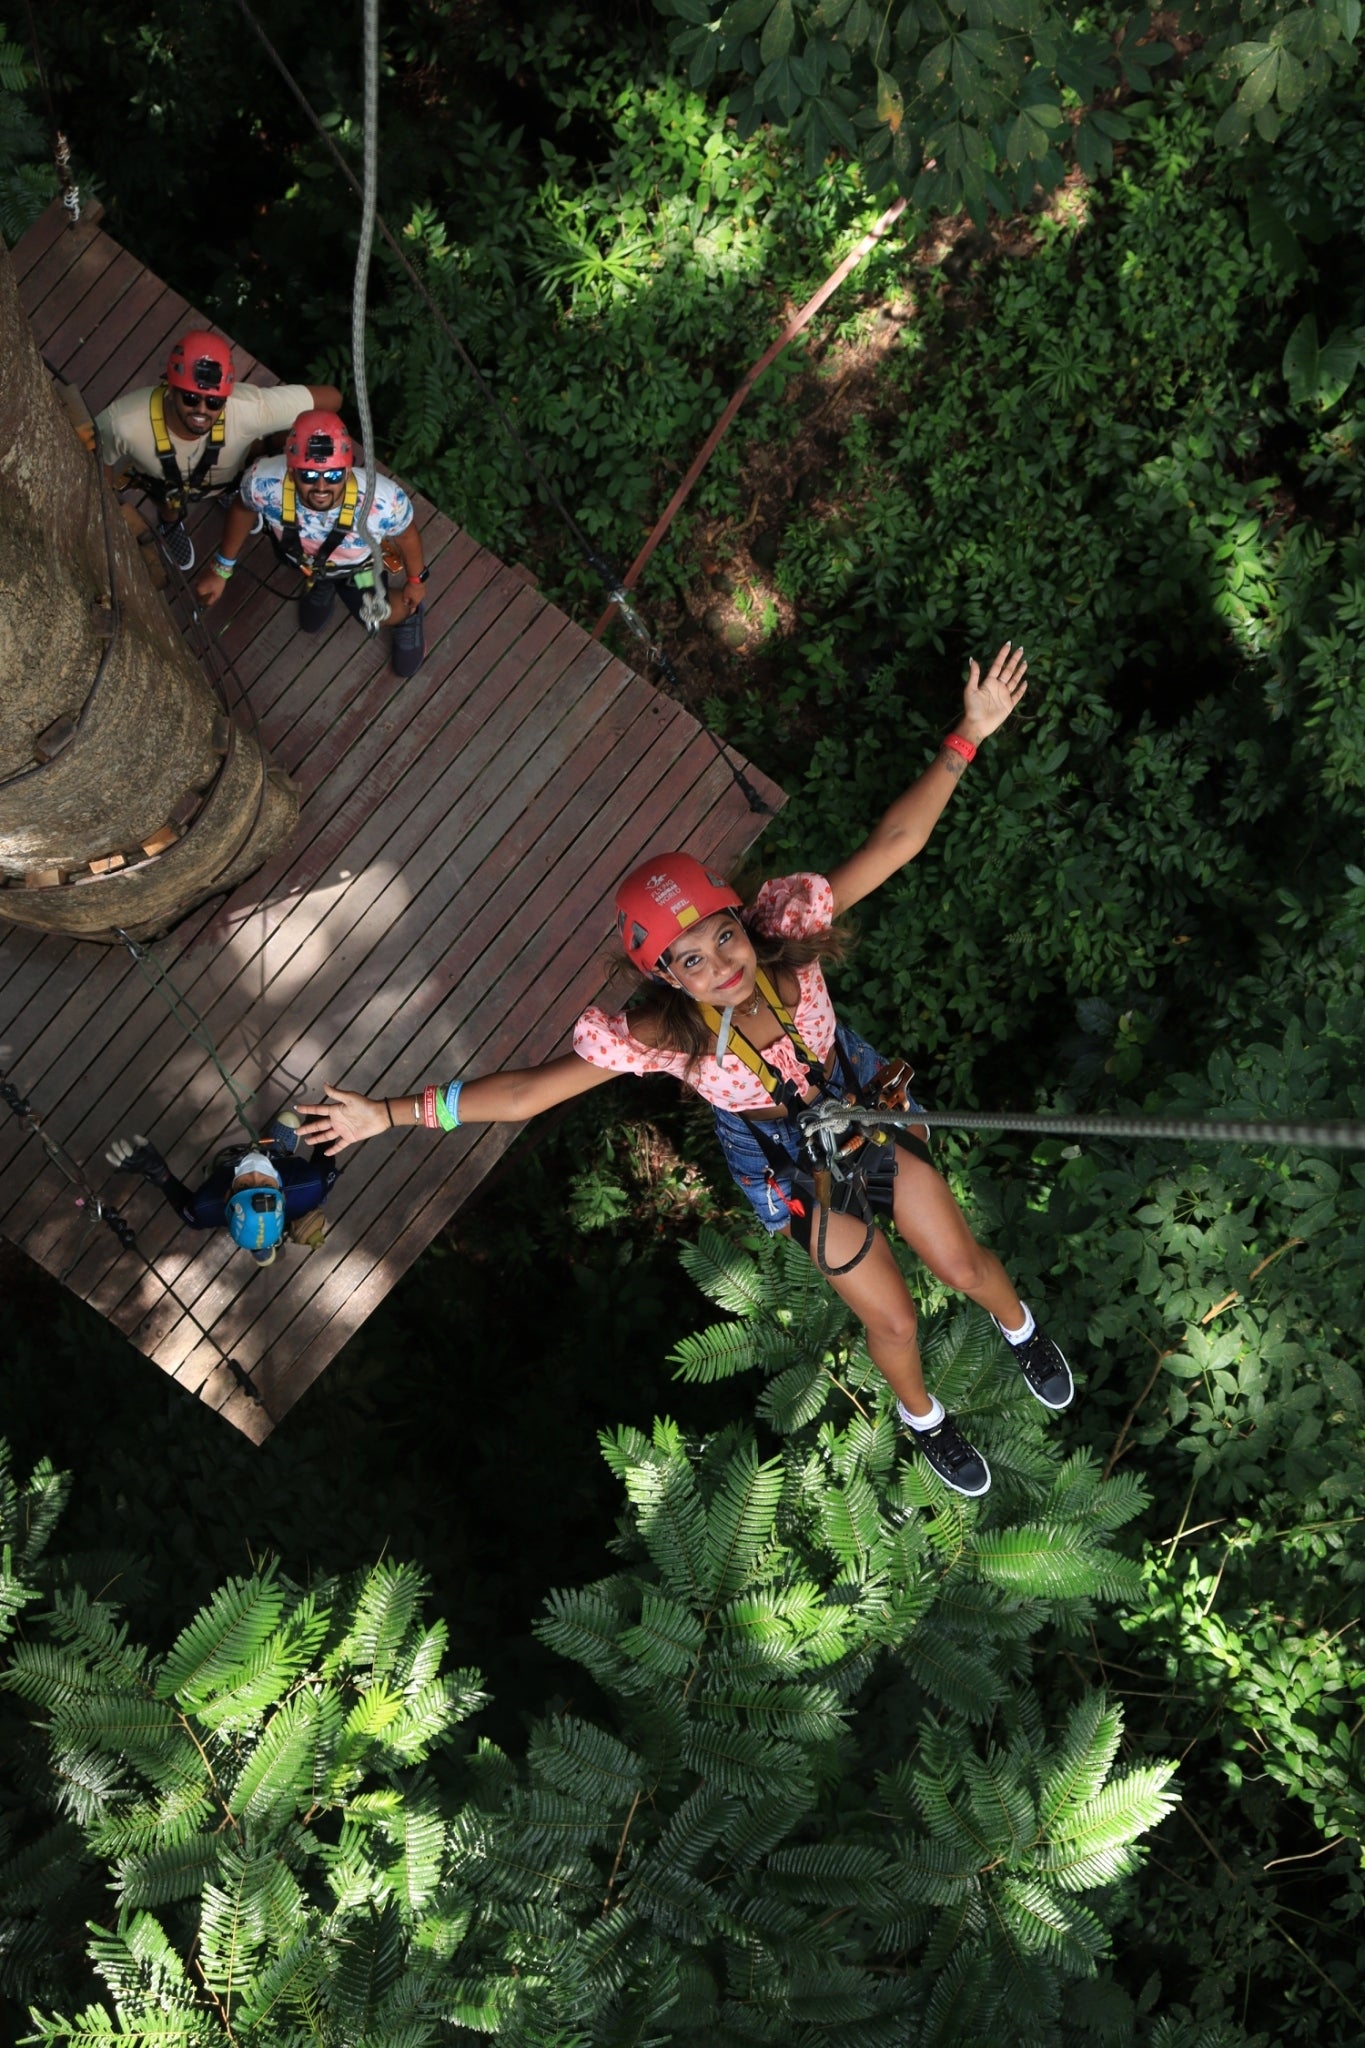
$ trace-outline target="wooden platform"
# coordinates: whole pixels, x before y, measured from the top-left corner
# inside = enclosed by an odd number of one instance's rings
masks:
[[[301,786],[303,814],[292,844],[239,891],[195,913],[154,949],[203,1016],[239,1088],[255,1090],[259,1119],[331,1082],[396,1094],[432,1079],[537,1061],[565,1048],[574,1016],[602,987],[615,881],[650,848],[677,844],[724,865],[761,829],[711,739],[687,712],[638,678],[526,582],[417,498],[428,563],[428,660],[406,683],[389,673],[387,635],[369,642],[343,611],[315,638],[299,633],[286,575],[258,541],[213,616],[273,753]],[[191,1182],[241,1130],[210,1059],[180,1030],[124,952],[9,930],[0,942],[0,1063],[99,1190],[120,1201],[158,1273],[89,1224],[34,1139],[0,1110],[0,1231],[117,1325],[155,1364],[257,1441],[267,1435],[476,1186],[517,1133],[507,1126],[443,1137],[418,1130],[353,1152],[328,1205],[329,1239],[313,1254],[287,1245],[271,1268],[257,1268],[225,1235],[189,1232],[150,1189],[106,1168],[104,1150],[116,1133],[145,1131]],[[92,411],[160,375],[170,338],[205,320],[92,224],[69,231],[53,206],[13,252],[24,304],[49,365],[83,391]],[[257,1402],[221,1363],[218,1346],[253,1377]],[[775,807],[782,793],[751,768],[750,776]],[[271,372],[245,358],[252,379],[273,383]],[[212,1330],[206,1344],[185,1310]]]

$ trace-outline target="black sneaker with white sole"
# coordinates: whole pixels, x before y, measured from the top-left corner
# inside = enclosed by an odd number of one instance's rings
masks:
[[[1061,1411],[1069,1406],[1074,1396],[1074,1382],[1068,1363],[1056,1342],[1036,1329],[1026,1342],[1009,1345],[1029,1390],[1040,1403],[1052,1411]]]
[[[966,1497],[973,1498],[986,1494],[991,1484],[990,1470],[981,1454],[964,1438],[952,1416],[947,1414],[934,1429],[922,1430],[906,1425],[906,1433],[931,1468],[948,1488]]]
[[[178,522],[161,526],[158,533],[159,544],[172,565],[183,572],[187,572],[194,567],[196,559],[193,543],[183,523]]]

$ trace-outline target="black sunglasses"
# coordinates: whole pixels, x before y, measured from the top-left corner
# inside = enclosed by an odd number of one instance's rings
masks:
[[[181,387],[174,387],[182,405],[187,411],[202,410],[214,413],[222,410],[227,402],[226,395],[187,390]]]
[[[293,472],[304,484],[315,484],[321,481],[330,485],[342,482],[348,473],[342,468],[325,469],[301,468]]]

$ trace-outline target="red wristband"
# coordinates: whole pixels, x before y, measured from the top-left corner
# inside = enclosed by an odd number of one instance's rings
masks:
[[[954,732],[950,732],[944,738],[943,745],[960,756],[965,762],[970,763],[975,759],[977,749],[975,745]]]
[[[425,1126],[432,1129],[439,1128],[439,1121],[437,1111],[437,1089],[434,1084],[424,1087],[422,1099],[422,1121]]]

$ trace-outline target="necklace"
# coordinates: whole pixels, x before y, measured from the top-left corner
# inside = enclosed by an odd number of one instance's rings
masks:
[[[756,988],[751,1003],[741,1006],[742,1014],[752,1018],[758,1014],[761,998],[760,993]]]

